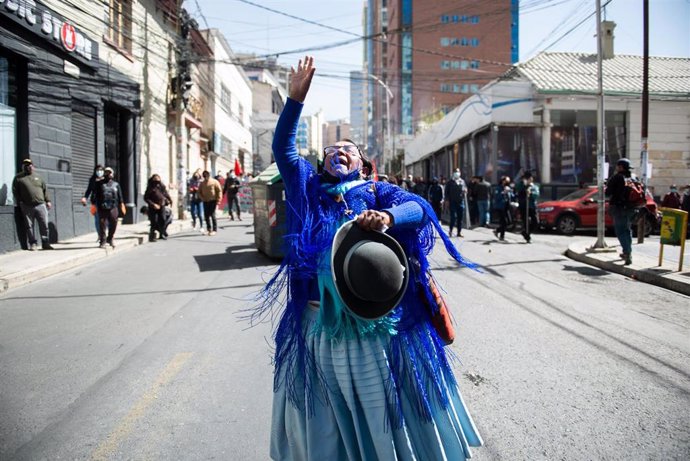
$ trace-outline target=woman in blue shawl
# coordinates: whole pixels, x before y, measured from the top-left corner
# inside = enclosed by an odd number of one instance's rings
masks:
[[[253,314],[256,321],[280,309],[280,320],[274,336],[276,341],[273,408],[270,453],[274,460],[456,460],[470,458],[470,446],[481,446],[482,441],[462,399],[443,344],[431,321],[436,305],[429,287],[431,277],[427,257],[433,248],[436,232],[441,238],[447,251],[460,263],[465,263],[441,228],[432,209],[426,201],[391,184],[365,181],[369,163],[354,142],[341,141],[324,149],[323,172],[319,173],[297,152],[295,141],[301,110],[315,71],[312,57],[306,57],[291,74],[290,94],[276,127],[273,148],[275,159],[285,184],[287,207],[286,255],[279,269],[262,292],[262,305]],[[378,320],[364,321],[352,315],[337,294],[331,274],[330,255],[333,237],[340,224],[354,219],[362,229],[385,231],[401,244],[409,260],[410,282],[401,302],[391,313]]]

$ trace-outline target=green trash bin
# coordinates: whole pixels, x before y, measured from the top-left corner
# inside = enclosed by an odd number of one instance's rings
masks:
[[[249,183],[251,187],[254,213],[254,238],[257,249],[271,258],[281,259],[284,255],[283,238],[285,231],[286,211],[284,183],[275,163],[273,163]]]

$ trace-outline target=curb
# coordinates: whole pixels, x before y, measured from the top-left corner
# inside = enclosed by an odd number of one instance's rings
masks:
[[[637,269],[630,266],[626,266],[588,256],[587,254],[573,249],[573,245],[571,245],[566,252],[566,256],[574,260],[612,272],[620,274],[638,281],[651,284],[689,296],[690,296],[690,280],[686,282],[658,274],[652,269]]]
[[[102,259],[114,256],[137,247],[148,243],[147,234],[132,234],[116,240],[117,245],[115,249],[108,247],[106,249],[96,248],[84,254],[53,263],[23,271],[10,274],[5,277],[0,277],[0,296],[8,291],[61,273],[78,267],[94,263]],[[169,234],[173,235],[182,231],[187,221],[176,221],[171,224],[169,228]]]

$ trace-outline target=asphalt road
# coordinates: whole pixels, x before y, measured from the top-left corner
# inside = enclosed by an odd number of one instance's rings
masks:
[[[248,329],[240,314],[275,266],[253,248],[250,222],[222,222],[222,230],[213,238],[189,232],[5,294],[0,301],[0,459],[179,459],[268,460],[272,376],[270,324]],[[453,348],[460,360],[455,364],[462,392],[487,445],[473,451],[477,460],[510,459],[690,459],[690,311],[687,297],[574,262],[562,256],[569,240],[553,235],[535,235],[531,246],[512,235],[509,243],[498,243],[488,230],[466,231],[460,250],[480,265],[481,273],[458,268],[440,251],[434,257],[435,271],[455,315],[459,333]]]

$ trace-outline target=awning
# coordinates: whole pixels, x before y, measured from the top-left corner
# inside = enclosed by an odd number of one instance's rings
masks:
[[[405,165],[411,165],[445,147],[453,144],[459,140],[492,123],[531,123],[533,119],[533,100],[531,83],[526,81],[493,81],[481,88],[479,92],[466,100],[462,104],[451,111],[441,120],[417,136],[404,146],[405,154]]]

